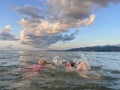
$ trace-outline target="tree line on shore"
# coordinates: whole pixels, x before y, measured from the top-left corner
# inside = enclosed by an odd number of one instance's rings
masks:
[[[112,45],[107,45],[103,46],[90,46],[86,47],[74,48],[66,50],[67,51],[92,51],[105,52],[111,52],[115,51],[116,52],[120,52],[120,46]]]

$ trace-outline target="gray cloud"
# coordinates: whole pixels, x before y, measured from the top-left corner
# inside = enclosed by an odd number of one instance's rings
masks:
[[[46,11],[43,11],[39,8],[41,7],[35,7],[28,5],[26,5],[22,7],[14,7],[14,10],[21,14],[21,15],[25,15],[31,18],[24,18],[19,21],[20,25],[24,28],[23,29],[22,31],[21,29],[20,38],[21,43],[36,47],[46,47],[50,46],[50,45],[60,41],[69,41],[74,39],[76,35],[76,33],[71,34],[69,35],[65,34],[65,35],[62,33],[69,32],[70,27],[71,28],[79,28],[85,26],[89,26],[93,24],[96,16],[92,13],[94,13],[94,11],[101,9],[99,8],[107,7],[109,4],[114,3],[118,3],[120,0],[46,0],[45,6],[47,8]],[[76,32],[75,30],[74,32]]]
[[[24,16],[30,17],[33,18],[43,18],[41,14],[41,10],[40,7],[36,6],[37,7],[34,7],[30,5],[26,5],[22,7],[18,6],[14,7],[12,7],[15,11]]]
[[[0,40],[16,40],[16,37],[15,39],[14,35],[11,34],[12,29],[11,29],[10,25],[6,25],[8,26],[4,26],[6,27],[0,31]]]
[[[5,33],[1,32],[0,35],[0,39],[3,40],[15,40],[15,37],[12,35],[8,33]]]
[[[63,18],[67,18],[78,19],[76,20],[80,19],[83,19],[90,16],[91,13],[95,10],[99,8],[108,6],[110,3],[116,3],[120,1],[120,0],[47,0],[47,4],[49,8],[48,7],[48,12],[55,17],[60,18],[60,19]]]
[[[109,5],[111,3],[118,3],[120,0],[87,0],[89,1],[93,3],[94,4],[98,4],[96,5],[101,6],[105,7]]]

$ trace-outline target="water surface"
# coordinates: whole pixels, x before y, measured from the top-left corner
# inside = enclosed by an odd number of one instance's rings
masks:
[[[58,56],[64,59],[65,60],[72,60],[76,61],[80,59],[79,54],[80,56],[81,52],[65,52],[45,51],[0,51],[0,90],[120,90],[120,53],[118,52],[83,52],[87,59],[87,61],[91,67],[92,71],[101,75],[101,77],[100,79],[96,79],[90,78],[89,79],[81,77],[77,74],[73,72],[66,72],[62,70],[58,70],[56,71],[49,69],[46,70],[34,75],[34,73],[26,72],[21,72],[20,70],[24,68],[37,63],[39,59],[45,57],[47,60],[47,62],[51,62],[53,59],[53,57]]]

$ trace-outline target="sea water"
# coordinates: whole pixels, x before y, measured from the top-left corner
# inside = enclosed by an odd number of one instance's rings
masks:
[[[12,51],[0,51],[0,90],[120,90],[120,53],[118,52],[68,52],[48,51],[29,51],[31,50],[25,51],[14,51],[10,50]],[[61,70],[62,71],[58,70],[56,71],[49,69],[45,71],[43,71],[38,74],[37,75],[31,72],[22,72],[22,69],[31,65],[37,64],[39,59],[42,58],[46,58],[47,62],[52,62],[54,57],[58,56],[63,59],[66,60],[68,60],[79,61],[81,53],[84,54],[85,58],[87,62],[90,66],[91,67],[91,71],[96,73],[100,75],[102,77],[98,79],[90,78],[84,78],[80,76],[74,72],[68,72]]]

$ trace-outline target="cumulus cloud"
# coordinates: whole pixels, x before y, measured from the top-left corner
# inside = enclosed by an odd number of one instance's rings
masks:
[[[38,48],[43,47],[41,48],[45,47],[49,47],[48,46],[59,41],[69,41],[74,39],[76,34],[77,33],[73,33],[69,35],[63,34],[65,35],[60,34],[60,32],[63,32],[61,28],[60,27],[59,23],[52,23],[54,24],[50,23],[50,24],[46,21],[40,21],[43,23],[34,23],[30,21],[23,19],[20,21],[20,23],[23,27],[23,29],[20,34],[20,39],[21,43],[36,47],[40,47]]]
[[[11,32],[12,30],[10,25],[6,25],[8,26],[4,26],[6,27],[0,31],[0,40],[16,40],[16,37],[15,39],[14,35],[11,34]]]
[[[64,24],[57,22],[51,22],[51,23],[47,21],[41,20],[40,19],[40,23],[36,23],[31,21],[32,20],[21,19],[20,24],[23,28],[23,29],[20,34],[20,41],[24,44],[25,44],[36,47],[46,47],[59,41],[65,41],[63,42],[73,40],[75,38],[76,32],[69,35],[65,34],[66,35],[62,35],[63,32],[67,32],[68,29],[72,27],[72,26],[77,27],[85,25],[89,25],[88,26],[92,24],[90,23],[93,23],[95,16],[93,15],[94,16],[90,16],[89,18],[76,22],[73,24],[74,23],[69,24],[65,24],[64,22]]]
[[[120,0],[46,0],[46,1],[44,5],[46,6],[46,10],[41,10],[40,7],[35,7],[28,5],[26,5],[22,7],[15,7],[14,10],[23,15],[25,15],[32,18],[25,18],[21,19],[19,23],[23,28],[23,29],[20,34],[20,41],[24,44],[25,44],[36,47],[46,47],[59,41],[69,41],[74,39],[76,35],[76,33],[73,33],[68,35],[62,33],[69,32],[69,29],[74,28],[79,28],[85,26],[89,26],[93,24],[96,16],[93,13],[94,11],[99,9],[103,7],[107,7],[110,3],[116,3],[120,1]]]

